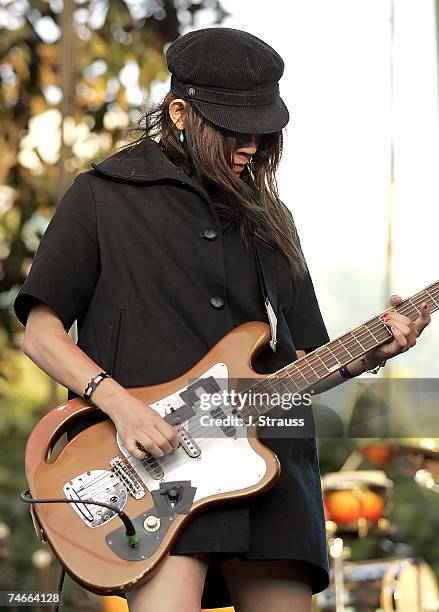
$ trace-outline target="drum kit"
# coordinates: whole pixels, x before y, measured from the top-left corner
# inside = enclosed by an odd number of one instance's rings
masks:
[[[317,607],[323,612],[439,612],[439,590],[437,580],[430,566],[422,560],[407,554],[411,547],[401,544],[396,545],[394,550],[403,554],[387,558],[353,562],[349,561],[351,550],[347,543],[367,537],[387,539],[395,534],[396,530],[389,519],[394,484],[385,471],[392,471],[413,478],[418,485],[438,494],[439,486],[436,482],[439,477],[439,449],[433,439],[423,439],[415,446],[378,442],[371,443],[358,449],[339,472],[329,473],[322,477],[322,483],[328,546],[331,563],[331,585],[317,596]],[[363,459],[367,459],[373,466],[380,469],[362,470],[346,469],[352,467],[352,457],[358,466]]]

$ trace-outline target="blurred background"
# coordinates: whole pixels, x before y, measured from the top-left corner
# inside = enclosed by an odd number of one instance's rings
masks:
[[[334,338],[385,309],[391,293],[407,297],[438,280],[437,249],[439,174],[438,0],[256,0],[84,0],[0,1],[0,579],[0,590],[55,588],[59,568],[47,547],[37,542],[27,509],[17,496],[26,486],[23,464],[24,445],[33,426],[46,411],[67,399],[65,390],[51,381],[20,351],[23,329],[11,307],[58,201],[76,175],[110,154],[127,139],[127,127],[138,120],[148,102],[158,100],[170,87],[163,53],[173,40],[192,29],[217,25],[247,30],[272,45],[285,59],[285,73],[279,87],[292,116],[285,133],[285,147],[278,178],[281,197],[293,213],[330,337]],[[358,407],[358,391],[353,391],[339,429],[329,437],[327,427],[319,441],[321,472],[326,475],[325,500],[334,569],[345,563],[360,575],[363,588],[372,580],[363,567],[374,567],[381,591],[384,571],[376,560],[396,557],[424,560],[433,573],[425,583],[433,594],[439,574],[439,500],[432,481],[418,473],[427,466],[434,477],[439,458],[436,438],[399,438],[382,442],[353,437],[344,419]],[[434,320],[415,348],[388,363],[376,378],[434,379],[439,374],[439,323]],[[382,602],[361,603],[345,577],[343,603],[334,591],[314,602],[317,609],[377,610]],[[109,609],[112,604],[86,592],[66,579],[65,610]],[[367,408],[374,409],[383,400],[380,392],[362,398]],[[417,419],[408,406],[403,406],[408,419]],[[326,400],[322,395],[315,408],[324,407]],[[369,500],[376,509],[366,516]]]

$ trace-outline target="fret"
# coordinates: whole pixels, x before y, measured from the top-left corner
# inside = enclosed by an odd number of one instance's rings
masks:
[[[320,376],[319,376],[311,365],[308,359],[306,359],[303,364],[303,366],[298,366],[298,368],[301,367],[302,369],[306,368],[310,369],[310,370],[309,374],[307,371],[306,377],[302,372],[302,376],[307,380],[308,384],[312,384],[319,380],[320,380]]]
[[[355,357],[355,351],[357,350],[357,346],[353,344],[352,339],[351,337],[348,337],[348,333],[344,335],[343,345],[344,349],[348,352],[351,357]]]
[[[359,346],[361,350],[360,352],[363,353],[365,350],[364,346],[361,343],[357,338],[355,334],[352,332],[350,332],[351,337],[356,341]]]
[[[258,393],[261,394],[266,394],[269,396],[273,391],[277,393],[279,392],[277,387],[280,383],[285,390],[286,387],[277,374],[271,374],[258,385],[259,388]]]
[[[365,324],[361,327],[371,336],[364,340],[364,342],[371,342],[371,345],[369,346],[366,345],[366,350],[369,350],[377,344],[378,342],[376,338],[369,328]]]
[[[374,333],[372,331],[368,326],[367,324],[363,324],[364,328],[369,332],[377,344],[381,343],[380,342],[376,337]]]
[[[270,396],[270,392],[268,391],[262,390],[255,393],[254,392],[250,398],[250,405],[253,411],[253,415],[259,416],[260,414],[264,414],[264,412],[267,412],[268,408],[263,403],[262,406],[260,400],[257,405],[255,402],[257,397],[261,396],[263,397],[265,393],[268,397]]]
[[[293,374],[293,370],[294,372],[298,371],[300,375],[300,371],[298,370],[296,362],[294,362],[290,364],[284,369],[288,370],[288,375],[289,375],[291,379],[296,385],[300,386],[300,385],[297,380],[297,376],[296,378]]]
[[[246,407],[246,405],[244,405],[239,412],[239,416],[246,417],[252,416],[251,415],[251,414]]]
[[[397,306],[396,308],[392,309],[392,312],[395,312],[406,315],[407,316],[413,308],[409,305],[408,300],[405,301],[405,302]],[[408,308],[408,310],[406,311],[404,310]]]
[[[249,405],[256,413],[258,415],[260,414],[257,405],[254,403],[258,397],[263,396],[263,394],[265,394],[269,395],[270,393],[269,385],[265,387],[265,383],[259,387],[257,391],[253,391],[249,398]],[[263,382],[266,383],[266,381]]]
[[[282,396],[287,392],[287,394],[291,395],[299,392],[299,388],[295,381],[291,379],[288,375],[284,376],[276,376],[276,386],[278,383],[282,386],[281,390],[275,387],[275,392]],[[295,385],[293,389],[285,383],[285,379],[286,380],[293,385]]]
[[[342,341],[342,339],[341,338],[336,341],[338,342],[340,346],[336,348],[340,348],[345,351],[349,359],[348,360],[352,358],[353,357]],[[346,358],[343,360],[346,361]]]
[[[408,302],[414,307],[418,314],[421,314],[421,312],[415,305],[412,301],[413,300],[409,299]]]
[[[308,365],[317,377],[317,378],[321,378],[320,377],[314,369],[311,364],[311,360],[309,359],[306,360],[306,365]]]
[[[285,369],[285,374],[286,374],[285,378],[287,378],[288,382],[288,384],[290,384],[294,385],[296,391],[300,389],[293,377],[291,376],[289,372]]]
[[[346,362],[349,358],[349,356],[347,352],[344,348],[342,344],[337,340],[331,342],[332,349],[331,349],[333,353],[340,365],[341,365]]]
[[[424,291],[409,298],[414,302],[415,306],[417,302],[418,303],[421,304],[424,300],[425,302],[425,295],[426,291]]]
[[[425,295],[420,295],[417,297],[412,298],[412,300],[415,306],[418,309],[421,304],[425,301],[426,301]]]
[[[437,308],[439,308],[439,305],[437,301],[436,302],[436,298],[439,298],[439,284],[435,289],[430,291],[430,295],[431,295],[434,302]],[[433,298],[433,292],[435,296],[435,298]]]
[[[275,375],[274,377],[275,383],[280,383],[280,384],[286,391],[290,391],[289,390],[287,386],[284,382],[283,379],[285,377],[280,377],[279,375]],[[286,378],[288,376],[287,374]]]
[[[312,354],[314,355],[308,357],[307,359],[307,363],[312,370],[319,379],[323,377],[323,376],[327,374],[328,370],[326,366],[316,354]],[[322,369],[321,365],[323,365],[325,369],[323,371]],[[322,370],[322,372],[319,371]]]
[[[375,332],[378,337],[377,339],[378,343],[382,343],[386,338],[390,337],[390,333],[387,327],[384,322],[380,319],[379,318],[379,323],[381,323],[381,326]],[[383,332],[384,332],[384,336],[383,338],[379,338],[378,334],[382,333]]]
[[[329,345],[326,345],[326,349],[330,352],[332,356],[336,361],[338,365],[341,365],[341,363],[334,354],[330,347],[330,343]]]
[[[417,310],[415,306],[409,304],[409,300],[407,300],[407,301],[401,304],[396,308],[398,309],[392,309],[396,312],[412,318],[414,314],[417,314]]]
[[[305,376],[302,372],[300,368],[295,364],[293,364],[294,370],[299,373],[299,374],[304,380],[306,384],[306,386],[309,386],[311,384],[312,384]],[[302,387],[302,385],[297,380],[298,379],[294,379],[298,385],[300,390]]]
[[[245,409],[246,416],[258,416],[260,413],[256,406],[252,403],[254,399],[261,394],[266,393],[265,387],[270,385],[267,385],[267,379],[262,380],[264,381],[259,381],[252,385],[246,389],[247,395],[245,401],[244,407],[240,411],[241,415]]]
[[[427,294],[432,300],[436,306],[437,307],[439,308],[439,305],[427,289],[425,291]]]
[[[327,366],[318,353],[317,351],[315,354],[315,355],[319,360],[325,368],[326,369],[329,374],[332,370],[327,367]]]
[[[329,371],[335,371],[333,370],[335,366],[337,367],[339,363],[330,350],[327,346],[323,346],[318,349],[317,350],[316,354],[318,354],[320,359],[326,364],[326,361],[329,365],[329,369],[327,365],[326,368],[327,367]],[[326,355],[324,355],[324,350],[328,351]],[[322,354],[322,357],[320,357],[320,354]]]

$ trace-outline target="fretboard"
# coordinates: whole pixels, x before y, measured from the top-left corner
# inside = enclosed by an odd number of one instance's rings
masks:
[[[272,374],[257,383],[257,393],[303,393],[312,388],[317,383],[342,367],[347,365],[367,352],[391,339],[393,335],[383,320],[383,316],[386,312],[395,311],[408,317],[412,322],[420,316],[422,303],[428,302],[430,314],[439,309],[439,280],[417,293],[397,306],[390,308],[359,326]],[[246,405],[242,414],[256,416],[268,411],[268,406],[259,406]]]

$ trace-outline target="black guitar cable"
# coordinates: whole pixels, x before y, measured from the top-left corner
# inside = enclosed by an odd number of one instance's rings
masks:
[[[57,589],[60,594],[60,598],[57,604],[54,609],[54,612],[59,612],[59,609],[61,600],[61,596],[63,588],[65,575],[65,570],[63,566],[61,566],[61,570],[59,578],[58,585]]]
[[[40,498],[38,499],[30,497],[30,493],[28,489],[20,493],[20,499],[24,502],[29,504],[46,503],[70,503],[95,505],[107,508],[117,513],[119,517],[125,525],[125,532],[128,543],[131,547],[135,547],[139,541],[139,537],[136,532],[134,525],[127,514],[112,504],[91,500],[56,498]],[[63,586],[65,574],[65,570],[62,566],[58,587],[58,591],[61,593]],[[54,612],[58,612],[60,603],[58,603],[54,609]]]

